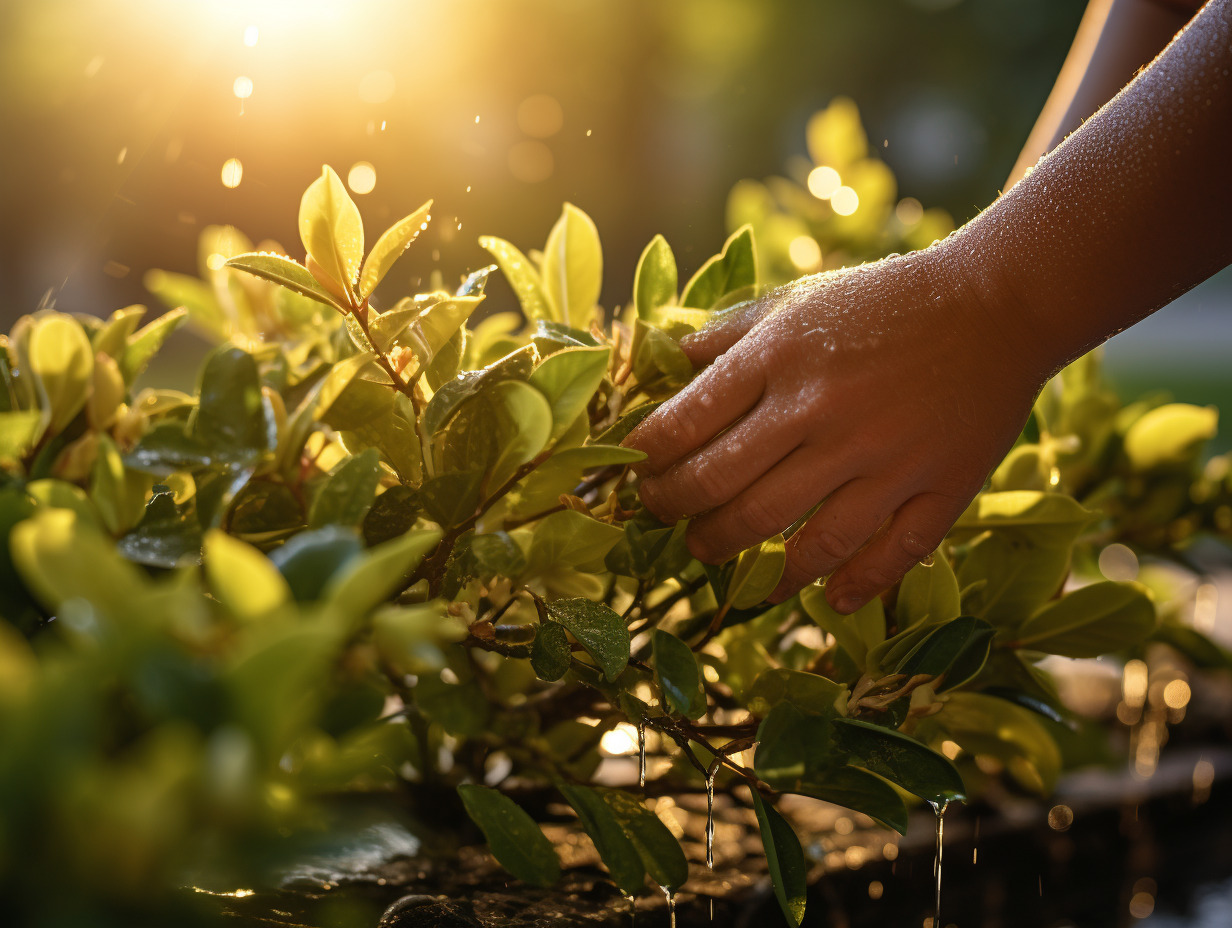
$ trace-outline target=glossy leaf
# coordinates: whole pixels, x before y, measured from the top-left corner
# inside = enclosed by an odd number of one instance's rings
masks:
[[[771,806],[767,805],[755,788],[751,793],[776,899],[789,923],[798,927],[802,922],[806,907],[808,866],[798,838],[789,823]]]
[[[702,309],[712,309],[725,294],[757,284],[757,264],[753,239],[752,227],[746,225],[737,230],[728,238],[719,254],[709,259],[694,275],[685,286],[681,299],[681,306]]]
[[[673,890],[680,888],[688,880],[688,863],[680,844],[660,819],[640,802],[626,793],[616,790],[602,790],[601,796],[611,809],[640,856],[646,871],[655,882],[666,889]]]
[[[602,280],[602,252],[597,229],[588,215],[574,205],[566,203],[560,217],[550,232],[545,246],[542,275],[544,293],[556,319],[567,325],[585,327],[599,299]]]
[[[755,714],[764,716],[773,707],[782,702],[787,702],[806,713],[833,715],[845,711],[848,698],[847,687],[818,674],[784,668],[771,668],[758,675],[748,693],[746,700],[749,710]]]
[[[309,602],[319,598],[335,574],[361,552],[361,545],[354,531],[340,526],[327,526],[320,529],[299,533],[269,555],[270,559],[286,579],[296,600],[300,602]]]
[[[1144,589],[1134,584],[1104,581],[1074,590],[1058,600],[1047,604],[1022,623],[1016,636],[1017,646],[1069,657],[1094,657],[1138,643],[1155,629],[1156,621],[1154,604]]]
[[[531,817],[511,800],[495,789],[475,784],[463,784],[457,789],[469,816],[482,830],[493,854],[503,867],[523,882],[539,886],[548,886],[560,878],[560,864],[554,848]]]
[[[938,804],[966,798],[966,790],[961,777],[949,760],[917,741],[894,730],[854,719],[839,718],[835,720],[833,729],[836,747],[848,755],[848,762],[864,768],[889,780],[893,783],[925,800]]]
[[[549,440],[557,440],[586,409],[607,372],[611,350],[606,347],[587,348],[577,347],[558,351],[546,358],[532,373],[529,383],[546,396],[551,408],[552,426]]]
[[[257,619],[291,600],[291,590],[276,566],[263,554],[255,548],[217,529],[212,529],[204,537],[204,555],[203,562],[207,581],[215,597],[237,618],[247,621]]]
[[[595,661],[608,681],[614,681],[624,670],[628,663],[630,655],[630,639],[627,627],[621,617],[607,605],[580,598],[561,599],[548,604],[548,611],[554,620],[565,627]]]
[[[565,627],[553,621],[546,621],[539,624],[531,649],[530,663],[537,677],[541,680],[553,682],[562,678],[570,667],[571,651]]]
[[[830,802],[865,814],[901,834],[907,833],[908,815],[902,798],[885,780],[855,767],[835,767],[826,770],[823,774],[800,784],[793,792]]]
[[[150,362],[173,332],[179,329],[188,319],[188,311],[182,307],[172,309],[153,320],[129,337],[126,345],[117,359],[125,381],[131,386],[140,374],[144,372]]]
[[[399,258],[427,226],[433,201],[430,199],[415,211],[390,227],[377,240],[366,259],[360,276],[358,290],[361,299],[367,299]]]
[[[572,509],[554,513],[541,519],[531,532],[527,553],[528,570],[538,572],[565,567],[578,567],[598,562],[620,541],[623,533],[619,527],[604,523]],[[526,537],[527,531],[519,529],[515,536]]]
[[[193,436],[216,457],[235,460],[252,457],[267,448],[269,438],[257,367],[253,357],[239,348],[223,347],[213,352],[207,359],[200,376],[199,401]]]
[[[663,401],[654,401],[641,404],[626,412],[620,419],[594,439],[595,444],[613,445],[620,444],[633,430],[638,425],[661,405]]]
[[[60,433],[86,404],[94,366],[94,352],[82,327],[72,317],[58,313],[50,313],[36,319],[30,331],[27,349],[30,369],[37,378],[49,412],[48,427],[52,433]]]
[[[342,181],[330,166],[323,166],[321,176],[310,185],[303,195],[299,213],[299,234],[307,254],[333,281],[344,289],[354,287],[364,252],[364,236],[362,222],[358,209],[347,193]]]
[[[632,896],[641,891],[645,877],[645,868],[638,850],[621,825],[611,807],[597,791],[585,786],[558,781],[557,788],[578,814],[579,820],[594,844],[614,883],[624,894]]]
[[[655,680],[671,709],[691,719],[700,718],[708,710],[702,676],[696,657],[688,645],[676,637],[660,629],[655,629],[652,636],[652,656]]]
[[[344,461],[330,476],[315,498],[310,512],[309,527],[316,528],[331,524],[353,526],[361,523],[372,505],[379,480],[379,454],[375,448],[370,448]]]
[[[656,235],[643,251],[636,269],[634,281],[634,300],[638,316],[646,320],[652,320],[656,310],[675,301],[677,293],[678,277],[676,261],[670,246],[662,235]]]
[[[900,583],[895,610],[899,630],[923,623],[948,621],[957,617],[961,611],[958,581],[946,557],[937,551],[929,564],[919,563],[909,570]]]
[[[761,602],[774,590],[782,576],[786,559],[784,537],[780,534],[744,552],[739,557],[726,589],[726,601],[735,609],[747,609]]]
[[[226,266],[247,272],[284,287],[294,292],[336,309],[344,309],[339,300],[324,288],[303,265],[285,256],[272,252],[237,255],[226,262]]]
[[[486,236],[479,239],[479,244],[491,254],[515,293],[528,320],[547,319],[553,318],[544,290],[543,282],[538,271],[525,255],[511,243],[496,237]]]
[[[935,629],[898,663],[893,671],[909,678],[926,673],[935,678],[946,675],[945,684],[950,687],[964,682],[977,674],[987,658],[995,631],[987,622],[970,616],[961,616]],[[951,670],[955,670],[955,676],[951,677]]]

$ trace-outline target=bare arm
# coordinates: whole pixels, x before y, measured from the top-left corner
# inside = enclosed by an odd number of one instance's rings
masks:
[[[627,443],[646,451],[642,499],[661,518],[693,517],[687,538],[695,556],[714,564],[789,526],[821,502],[820,508],[789,541],[785,577],[771,599],[783,600],[814,578],[829,575],[825,595],[840,612],[854,611],[934,549],[1015,439],[1041,386],[1060,366],[1156,309],[1232,261],[1232,0],[1211,0],[1155,61],[1012,189],[956,234],[922,252],[797,281],[738,318],[730,318],[686,340],[685,349],[703,373],[632,433]]]
[[[1200,4],[1194,0],[1091,0],[1080,24],[1073,43],[1052,90],[1007,180],[1006,189],[1012,187],[1045,154],[1051,151],[1071,132],[1075,130],[1129,82],[1140,69],[1148,64],[1192,17]]]

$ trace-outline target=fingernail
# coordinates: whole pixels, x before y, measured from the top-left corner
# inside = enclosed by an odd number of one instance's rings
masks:
[[[857,611],[863,604],[863,598],[858,593],[850,592],[845,592],[832,601],[832,605],[837,612],[844,615],[849,615]]]

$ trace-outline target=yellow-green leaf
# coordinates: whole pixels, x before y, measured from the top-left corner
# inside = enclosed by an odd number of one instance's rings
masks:
[[[779,534],[744,552],[740,555],[727,587],[727,600],[731,607],[737,609],[748,609],[761,602],[774,590],[782,576],[786,559],[784,537]]]
[[[552,425],[550,440],[559,438],[586,409],[607,371],[611,349],[607,347],[575,347],[557,351],[542,362],[531,375],[530,383],[546,396],[551,407]]]
[[[242,270],[284,287],[311,299],[338,309],[343,308],[336,297],[326,291],[307,268],[292,259],[273,252],[244,253],[228,260],[226,266]]]
[[[359,283],[359,294],[362,300],[368,298],[396,261],[427,226],[431,218],[430,210],[434,201],[430,199],[415,211],[386,230],[375,243],[364,264]]]
[[[589,322],[600,295],[602,279],[602,252],[598,232],[590,217],[574,205],[566,203],[559,219],[550,232],[544,252],[543,271],[543,285],[549,303],[554,311],[554,318],[568,325],[584,328]]]
[[[539,272],[527,257],[514,244],[496,237],[486,236],[479,239],[479,244],[492,255],[517,297],[528,320],[553,319]]]
[[[1124,443],[1125,452],[1134,470],[1143,471],[1164,468],[1185,468],[1194,464],[1205,443],[1215,435],[1218,421],[1218,410],[1212,407],[1202,407],[1181,403],[1173,403],[1158,407],[1147,412],[1130,427],[1125,436]]]
[[[645,248],[638,262],[634,282],[634,299],[638,316],[643,319],[652,319],[657,309],[673,303],[677,295],[678,275],[676,262],[670,246],[662,235],[656,235]]]
[[[901,630],[925,622],[943,622],[957,617],[960,612],[960,599],[958,582],[948,561],[942,553],[936,552],[929,563],[919,563],[909,570],[901,582],[896,603],[897,626]]]
[[[50,313],[35,319],[30,334],[27,348],[30,366],[42,387],[50,417],[49,428],[54,433],[59,433],[69,424],[86,403],[93,374],[94,354],[90,342],[80,324],[69,316],[58,313]]]
[[[347,193],[342,181],[330,166],[323,166],[321,176],[309,186],[302,198],[299,215],[299,229],[301,240],[309,257],[333,280],[347,291],[355,285],[364,251],[364,236],[361,218],[358,209]]]
[[[259,618],[291,600],[291,591],[282,574],[267,557],[254,547],[217,529],[210,529],[203,538],[203,563],[206,579],[212,593],[236,617],[245,621]]]

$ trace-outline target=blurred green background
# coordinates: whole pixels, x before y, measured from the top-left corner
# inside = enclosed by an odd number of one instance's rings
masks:
[[[101,313],[148,298],[140,280],[150,267],[192,271],[200,228],[224,221],[298,251],[294,224],[299,194],[327,161],[353,180],[366,219],[375,229],[434,196],[432,232],[404,262],[411,286],[439,267],[448,280],[487,261],[475,238],[489,232],[529,247],[542,241],[563,200],[575,202],[596,218],[607,257],[605,305],[626,301],[637,254],[654,232],[667,234],[687,272],[722,243],[725,194],[738,179],[774,174],[803,150],[807,116],[839,94],[857,100],[873,143],[898,176],[900,192],[966,220],[995,197],[1055,77],[1085,5],[1075,0],[248,0],[5,0],[0,5],[0,211],[0,326],[5,328],[49,295],[62,310]],[[1109,368],[1134,389],[1162,383],[1190,401],[1232,400],[1227,360],[1232,344],[1232,282],[1224,275],[1149,324],[1114,341]],[[511,303],[510,294],[494,287],[493,303]]]

